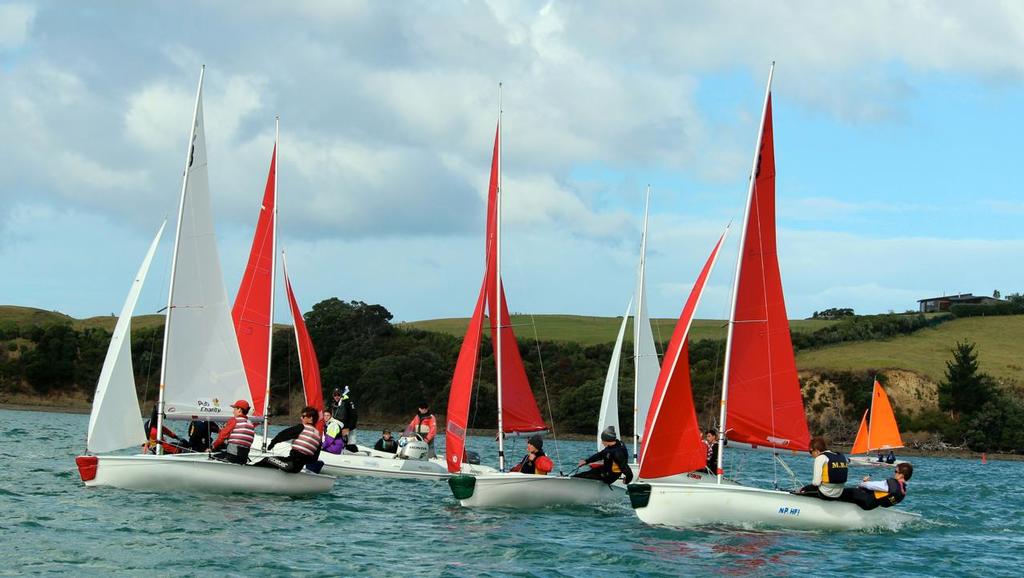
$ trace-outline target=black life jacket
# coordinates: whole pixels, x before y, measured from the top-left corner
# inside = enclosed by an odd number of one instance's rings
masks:
[[[822,483],[833,484],[846,484],[848,477],[848,460],[843,454],[836,452],[826,451],[821,453],[829,460],[823,467],[822,472]]]
[[[522,460],[519,465],[519,472],[525,474],[536,474],[536,460],[546,455],[542,450],[538,450],[533,461],[529,459],[530,454],[528,453]]]
[[[874,497],[877,505],[883,507],[889,507],[899,503],[906,497],[906,488],[905,484],[900,482],[894,478],[890,478],[886,480],[888,488],[888,492],[874,491]]]

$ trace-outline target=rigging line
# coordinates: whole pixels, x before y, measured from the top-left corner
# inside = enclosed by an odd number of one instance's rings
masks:
[[[159,331],[153,331],[150,340],[150,350],[147,362],[143,401],[148,403],[152,372],[152,365],[156,342],[156,338]],[[148,431],[147,433],[147,439],[148,437]]]
[[[546,380],[539,339],[533,314],[531,312],[530,316],[533,327],[534,334],[542,380],[544,388],[546,403],[549,414],[549,419],[551,423],[552,440],[554,440],[556,460],[561,463],[557,436],[554,417],[553,416]]]
[[[475,384],[471,392],[471,398],[473,402],[472,414],[468,416],[466,429],[468,434],[468,429],[475,426],[475,421],[478,414],[478,408],[480,399],[479,390],[482,377],[482,366],[481,362],[483,355],[484,348],[482,344],[483,337],[481,328],[481,335],[477,336],[478,341],[476,365],[476,373]],[[468,332],[464,339],[468,338]],[[487,319],[490,323],[490,318]]]

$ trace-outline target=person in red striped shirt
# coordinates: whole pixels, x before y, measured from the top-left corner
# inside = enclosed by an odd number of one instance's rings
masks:
[[[217,438],[211,446],[212,450],[221,450],[212,457],[243,465],[248,462],[248,455],[255,436],[255,425],[248,419],[247,415],[250,409],[250,405],[245,399],[241,399],[232,404],[234,416],[228,420]]]
[[[305,466],[315,464],[318,460],[321,449],[321,435],[315,426],[320,416],[319,412],[315,407],[307,406],[301,411],[300,424],[284,429],[273,438],[267,448],[269,452],[275,445],[287,441],[291,441],[291,448],[288,457],[268,457],[256,463],[257,466],[277,468],[290,473],[297,473]]]

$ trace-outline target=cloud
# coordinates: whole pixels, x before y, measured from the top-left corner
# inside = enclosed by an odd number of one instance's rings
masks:
[[[28,39],[29,35],[36,13],[35,7],[24,4],[2,4],[0,8],[0,53],[17,49],[24,45]]]

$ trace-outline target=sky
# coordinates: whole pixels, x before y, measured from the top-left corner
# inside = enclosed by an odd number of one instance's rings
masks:
[[[0,303],[36,307],[84,317],[118,312],[149,243],[165,216],[175,221],[199,68],[205,64],[204,102],[211,194],[225,284],[232,300],[245,265],[273,147],[275,116],[280,116],[279,230],[294,288],[303,309],[329,297],[383,304],[397,321],[470,316],[483,273],[486,187],[502,82],[503,278],[512,312],[620,316],[633,293],[647,185],[652,186],[646,272],[649,312],[654,317],[676,317],[708,252],[728,222],[741,223],[769,66],[776,62],[772,89],[776,156],[779,256],[789,316],[797,319],[831,307],[851,307],[864,314],[917,309],[916,300],[950,293],[1005,294],[1024,290],[1024,197],[1020,181],[1020,137],[1024,130],[1024,4],[1015,1],[713,2],[520,1],[290,2],[0,2]],[[697,317],[727,319],[739,234],[734,225]],[[165,235],[136,314],[157,312],[166,302],[172,235]],[[279,290],[277,321],[289,321]]]

